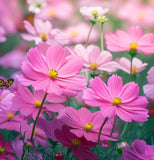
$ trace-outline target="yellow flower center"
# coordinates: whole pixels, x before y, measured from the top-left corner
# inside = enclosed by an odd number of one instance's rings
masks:
[[[90,67],[92,70],[96,70],[98,65],[96,64],[98,63],[93,62],[95,63],[92,63],[91,62]]]
[[[80,146],[81,143],[80,140],[76,139],[73,139],[72,142],[72,147],[75,147]]]
[[[52,69],[50,70],[49,71],[49,75],[52,80],[56,79],[57,75],[58,77],[58,72],[56,70]]]
[[[70,36],[72,37],[76,37],[78,34],[79,33],[75,30],[73,30],[72,32],[71,30]]]
[[[37,136],[39,133],[39,132],[36,128],[34,132]]]
[[[138,19],[141,20],[145,18],[145,13],[141,12],[139,13],[138,14]]]
[[[132,66],[132,69],[131,74],[134,75],[136,74],[137,68],[134,66]]]
[[[46,42],[48,38],[47,34],[43,32],[39,34],[41,35],[40,36],[42,40],[42,41]]]
[[[52,8],[49,12],[50,17],[55,17],[56,15],[56,11],[53,9]]]
[[[41,105],[41,102],[38,100],[35,101],[35,106],[38,107],[42,106]]]
[[[129,46],[130,44],[130,49],[134,51],[136,51],[136,49],[138,45],[137,43],[130,43]]]
[[[8,119],[11,120],[12,119],[14,115],[10,113],[9,115],[8,113]]]
[[[2,99],[2,97],[0,97],[0,102]]]
[[[98,13],[98,11],[94,9],[92,12],[93,16],[96,16]]]
[[[5,153],[5,148],[1,147],[0,148],[0,153],[6,154]]]
[[[118,106],[121,104],[122,100],[120,98],[116,97],[114,97],[113,100],[113,105]]]
[[[84,126],[85,131],[89,132],[90,131],[93,129],[93,125],[90,123],[89,123],[85,125]]]

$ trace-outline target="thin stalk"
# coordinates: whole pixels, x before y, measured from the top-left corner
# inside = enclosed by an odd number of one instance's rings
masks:
[[[100,138],[103,127],[105,124],[108,118],[106,117],[103,123],[100,128],[98,138],[98,145],[100,142]]]
[[[32,142],[35,129],[37,121],[41,112],[41,110],[43,106],[43,105],[48,93],[45,93],[45,95],[42,101],[41,105],[39,109],[39,111],[35,120],[34,123],[31,135],[30,142]]]
[[[103,35],[104,37],[103,32],[103,22],[101,22],[101,51],[105,50],[104,49],[104,44],[103,37],[104,39]]]
[[[90,36],[92,30],[95,24],[94,22],[91,22],[91,26],[89,30],[89,31],[86,42],[85,47],[87,48]]]
[[[132,73],[132,66],[133,56],[131,54],[130,63],[130,73],[128,78],[128,82],[131,81]]]
[[[123,136],[127,128],[129,123],[127,122],[126,122],[122,131],[120,135],[119,134],[119,139]]]

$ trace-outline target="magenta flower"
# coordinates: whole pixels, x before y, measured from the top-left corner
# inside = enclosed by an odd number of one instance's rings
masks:
[[[64,112],[62,117],[60,118],[63,123],[71,127],[71,133],[75,134],[77,137],[81,137],[84,136],[87,141],[97,142],[100,128],[103,123],[105,119],[105,118],[100,111],[93,113],[91,113],[88,109],[84,108],[77,110],[73,109],[75,108],[69,107],[65,109],[65,112]],[[110,135],[113,127],[114,119],[111,119],[106,122],[101,133],[101,141],[106,140],[115,140],[112,138],[110,138]]]
[[[8,140],[4,142],[3,139],[1,132],[0,134],[0,159],[5,159],[16,160],[16,159],[13,154],[13,150],[11,146],[11,142],[12,141]]]
[[[118,30],[114,33],[116,34],[110,33],[105,35],[106,43],[108,51],[109,50],[115,52],[127,51],[131,50],[146,53],[144,54],[149,54],[154,53],[154,34],[150,33],[143,35],[142,30],[139,26],[131,26],[133,27],[129,28],[127,32],[125,32],[121,30]]]
[[[122,157],[125,160],[153,160],[154,158],[154,145],[147,145],[145,141],[144,140],[140,140],[136,139],[131,145],[131,147],[127,146],[125,148],[123,152]]]
[[[100,49],[97,46],[93,45],[91,45],[86,48],[82,45],[80,44],[75,46],[74,50],[79,57],[80,57],[83,62],[84,67],[92,71],[96,72],[100,71],[113,72],[117,70],[117,63],[112,61],[110,60],[112,60],[112,56],[110,52],[106,51],[102,51],[101,53]]]
[[[144,70],[145,68],[148,64],[146,63],[142,63],[142,61],[141,60],[137,58],[133,58],[132,63],[132,69],[131,73],[132,75],[136,75],[136,73],[138,73]],[[120,69],[129,74],[130,74],[130,70],[131,64],[130,60],[126,59],[128,58],[123,57],[117,60],[118,63],[119,61],[119,69]]]
[[[45,22],[40,19],[35,18],[34,21],[34,26],[32,26],[30,22],[26,21],[24,21],[24,26],[28,32],[28,34],[26,33],[21,34],[22,38],[28,41],[33,41],[34,39],[36,45],[37,44],[38,44],[43,41],[44,42],[45,42],[51,45],[58,44],[64,45],[68,43],[68,41],[69,41],[67,36],[58,29],[53,29],[51,23],[49,21],[45,21]]]
[[[144,92],[146,96],[152,99],[154,99],[154,67],[152,67],[148,72],[147,81],[148,79],[148,84],[144,85],[143,88]]]
[[[40,108],[41,103],[45,94],[45,92],[43,90],[33,91],[33,95],[27,87],[23,87],[19,82],[16,87],[17,88],[15,96],[13,99],[14,110],[15,108],[18,112],[19,110],[21,114],[25,116],[31,115],[34,120],[35,120],[37,115]],[[65,106],[61,104],[55,104],[57,103],[61,103],[66,101],[66,97],[59,95],[59,96],[53,93],[52,94],[48,94],[46,99],[49,103],[50,102],[54,104],[44,104],[42,109],[41,112],[42,113],[46,111],[49,111],[58,112],[62,109],[66,107]]]
[[[54,93],[58,95],[64,94],[70,96],[72,96],[72,94],[75,94],[83,89],[87,83],[86,77],[81,75],[76,75],[81,71],[82,67],[82,63],[78,57],[73,55],[69,56],[66,56],[65,50],[64,48],[60,46],[55,45],[53,46],[48,48],[47,52],[45,56],[38,52],[37,49],[31,49],[27,55],[27,60],[23,62],[22,69],[23,73],[24,74],[19,77],[19,81],[21,81],[23,85],[27,85],[25,86],[32,85],[36,91],[41,89],[48,93]]]
[[[143,122],[147,120],[148,114],[148,110],[146,109],[148,102],[145,96],[138,96],[139,92],[139,86],[133,82],[128,83],[123,86],[122,78],[116,75],[112,75],[108,80],[107,86],[99,77],[95,77],[95,79],[91,79],[90,84],[91,88],[88,88],[84,91],[83,98],[85,101],[85,103],[91,106],[96,107],[94,106],[99,106],[105,116],[112,117],[116,116],[117,114],[123,121],[127,121],[130,122],[133,120],[137,122]]]
[[[91,151],[87,149],[90,148],[97,146],[96,145],[98,144],[93,142],[88,141],[83,137],[80,138],[71,133],[69,128],[66,126],[62,126],[64,127],[60,130],[58,129],[55,131],[56,137],[65,147],[72,148],[72,151],[75,156],[80,160],[86,160],[84,159],[93,160],[97,160],[97,155],[96,155]]]
[[[6,109],[10,107],[11,107],[12,103],[12,99],[14,96],[15,95],[8,90],[1,90],[0,88],[0,110],[4,108],[6,108]]]

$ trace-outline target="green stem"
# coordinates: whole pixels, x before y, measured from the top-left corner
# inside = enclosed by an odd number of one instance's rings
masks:
[[[39,109],[39,111],[35,120],[34,123],[31,135],[30,142],[34,141],[33,140],[33,137],[36,125],[38,119],[41,112],[41,110],[43,106],[43,105],[48,93],[45,93],[45,95],[42,101],[41,105]]]
[[[108,118],[106,117],[103,123],[100,128],[98,138],[98,145],[100,142],[101,133],[103,128],[103,127],[105,124]]]
[[[91,22],[91,26],[88,34],[85,46],[87,48],[90,36],[92,30],[95,24],[95,22]]]
[[[103,34],[103,22],[101,22],[101,51],[105,50],[104,49],[104,44],[103,37],[104,39]]]
[[[127,128],[129,123],[127,122],[126,121],[123,129],[119,137],[119,139],[123,136]]]

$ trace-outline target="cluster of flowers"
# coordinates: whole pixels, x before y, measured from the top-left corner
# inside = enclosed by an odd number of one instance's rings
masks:
[[[16,57],[21,63],[16,64],[11,62],[5,63],[12,53],[13,58],[15,54],[12,52],[0,58],[0,64],[6,67],[11,65],[18,69],[21,65],[21,71],[12,75],[14,82],[8,89],[8,83],[5,88],[5,84],[9,81],[2,77],[4,85],[0,82],[1,87],[0,94],[0,129],[14,130],[19,133],[14,142],[8,140],[3,142],[2,134],[0,134],[0,159],[23,159],[29,157],[31,159],[43,159],[43,155],[36,150],[40,145],[46,148],[52,144],[62,143],[64,147],[70,148],[75,157],[80,160],[97,160],[98,156],[90,149],[99,145],[100,148],[110,146],[109,141],[117,141],[122,138],[126,130],[121,131],[116,125],[118,125],[115,117],[118,116],[122,121],[142,123],[146,121],[149,116],[147,107],[148,103],[147,97],[154,100],[154,67],[152,67],[148,73],[148,84],[144,85],[143,89],[146,96],[139,96],[140,89],[138,84],[132,81],[132,77],[143,70],[148,66],[135,56],[141,52],[147,55],[154,53],[154,33],[143,34],[141,27],[137,26],[130,27],[127,32],[118,29],[115,33],[106,34],[103,38],[103,25],[108,19],[106,15],[109,11],[108,7],[104,9],[100,7],[82,7],[80,11],[82,15],[87,17],[91,25],[89,32],[87,30],[87,26],[83,24],[75,28],[70,28],[63,30],[53,28],[49,19],[56,16],[63,20],[68,16],[66,12],[62,13],[57,11],[63,7],[67,9],[69,13],[72,13],[72,9],[69,3],[65,3],[61,0],[60,3],[56,2],[41,0],[26,0],[30,11],[35,13],[34,22],[33,26],[28,20],[24,20],[25,33],[20,34],[24,40],[35,42],[35,47],[30,49],[25,56],[19,48],[15,51]],[[122,156],[123,160],[138,160],[136,159],[151,160],[154,158],[154,145],[147,145],[145,141],[136,139],[130,146],[126,143]],[[88,41],[95,41],[99,34],[93,30],[96,23],[100,23],[101,27],[101,50],[96,44],[88,45]],[[119,52],[126,51],[131,58],[131,60],[124,57],[113,60],[111,52]],[[122,78],[113,73],[118,70],[122,70],[128,74],[129,79],[125,85]],[[63,160],[69,154],[68,149],[64,154],[60,153],[56,153],[53,157],[57,160]],[[5,41],[5,30],[0,27],[0,36],[1,42]],[[107,50],[104,49],[103,42],[105,36]],[[76,38],[81,29],[83,35]],[[86,41],[86,45],[80,44]],[[96,111],[92,112],[93,108]]]

